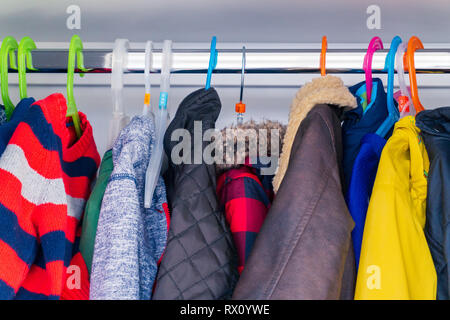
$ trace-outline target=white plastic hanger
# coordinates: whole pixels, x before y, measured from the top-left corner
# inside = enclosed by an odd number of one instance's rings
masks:
[[[409,107],[409,112],[407,107],[400,111],[400,119],[408,115],[415,115],[415,110],[412,104],[412,101],[409,89],[407,88],[405,80],[405,75],[403,61],[403,57],[407,47],[407,43],[403,42],[398,46],[396,57],[396,66],[401,94],[403,96],[408,99]]]
[[[111,149],[120,132],[129,122],[129,118],[125,113],[123,102],[122,90],[123,88],[123,72],[127,65],[129,45],[129,41],[126,39],[116,39],[112,57],[112,69],[111,84],[113,108],[112,118],[109,130],[108,143],[107,148]]]
[[[148,41],[146,44],[145,51],[145,62],[144,73],[145,93],[144,100],[143,115],[150,115],[152,110],[151,109],[150,100],[151,102],[151,91],[150,74],[153,63],[153,53],[152,55],[153,46],[152,41]],[[154,119],[154,115],[153,113],[153,117]]]
[[[144,201],[145,208],[150,208],[155,188],[160,174],[164,152],[163,145],[163,140],[168,121],[167,105],[168,95],[170,87],[170,78],[172,63],[172,41],[166,39],[163,44],[163,52],[161,74],[161,80],[159,104],[159,108],[156,114],[156,141],[146,173],[146,177]]]

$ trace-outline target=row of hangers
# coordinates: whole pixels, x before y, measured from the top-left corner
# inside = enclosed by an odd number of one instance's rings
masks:
[[[19,90],[20,98],[23,99],[27,97],[26,73],[27,69],[35,71],[38,70],[33,67],[31,50],[36,49],[36,43],[29,37],[22,38],[19,45],[14,37],[8,36],[2,40],[2,44],[0,50],[0,57],[1,93],[7,119],[11,118],[14,109],[14,105],[9,97],[8,82],[8,57],[9,55],[10,68],[18,71],[19,85]],[[77,58],[77,68],[83,72],[89,71],[84,66],[82,53],[83,47],[81,40],[78,35],[74,35],[71,40],[69,50],[67,74],[67,96],[68,106],[66,116],[72,118],[78,139],[81,136],[80,121],[73,92],[73,81],[75,69],[75,58]],[[17,51],[17,55],[18,65],[16,61],[15,51]],[[82,72],[80,76],[84,75]]]
[[[151,158],[146,174],[145,207],[150,207],[157,180],[161,169],[163,156],[163,139],[168,120],[167,103],[170,86],[170,78],[172,62],[172,41],[166,40],[163,45],[163,58],[161,72],[161,80],[159,106],[156,112],[150,112],[150,72],[153,60],[152,53],[153,48],[151,40],[146,43],[145,56],[145,90],[143,115],[153,116],[156,127],[156,140],[154,154]],[[36,49],[36,43],[29,37],[24,37],[19,44],[13,37],[9,36],[3,39],[0,51],[0,59],[1,93],[7,119],[8,121],[11,117],[15,106],[9,97],[8,82],[8,56],[10,64],[10,68],[18,71],[20,98],[23,99],[27,97],[26,70],[38,71],[32,65],[32,50]],[[122,95],[123,81],[123,72],[126,68],[129,45],[129,41],[125,39],[118,39],[115,43],[112,59],[112,77],[111,82],[113,109],[113,116],[110,126],[108,142],[110,149],[122,129],[128,122],[129,117],[125,113]],[[79,35],[73,35],[70,42],[68,58],[67,77],[67,111],[66,116],[72,118],[77,137],[81,137],[81,132],[79,116],[73,92],[75,64],[81,76],[90,69],[84,68],[83,45]],[[216,36],[211,43],[211,56],[208,69],[205,90],[210,88],[212,73],[217,64]],[[15,51],[18,51],[18,66],[17,68]]]
[[[399,111],[394,104],[394,83],[395,63],[397,66],[397,72],[399,80],[401,95],[411,101],[417,114],[425,109],[419,99],[414,58],[415,51],[419,49],[424,49],[422,42],[417,36],[412,36],[406,45],[399,36],[395,36],[391,42],[389,51],[386,57],[383,71],[388,72],[387,93],[388,116],[375,133],[384,138],[400,117]],[[384,49],[382,40],[378,37],[373,37],[369,43],[367,52],[364,58],[363,69],[365,73],[366,91],[366,103],[369,104],[372,92],[372,62],[373,56],[376,51]],[[322,76],[326,75],[326,70],[325,66],[327,45],[327,36],[322,37],[322,45],[320,59],[320,70]],[[405,84],[404,75],[404,71],[409,71],[410,89],[409,91]]]
[[[26,69],[37,71],[33,68],[31,51],[37,48],[34,42],[30,37],[24,37],[19,43],[12,37],[6,37],[2,42],[0,51],[1,89],[3,102],[5,106],[7,118],[11,117],[14,106],[9,98],[8,89],[8,54],[11,68],[19,71],[19,90],[21,99],[27,97],[26,74]],[[69,50],[67,77],[68,116],[72,117],[78,136],[80,136],[79,120],[75,100],[73,94],[73,81],[76,56],[78,63],[77,68],[81,71],[88,71],[84,68],[82,51],[83,46],[79,35],[74,35],[71,40]],[[416,74],[414,66],[414,52],[418,49],[424,49],[423,45],[419,38],[414,36],[409,40],[406,52],[403,57],[403,70],[410,70],[409,75],[412,101],[417,113],[424,109],[418,97]],[[382,41],[379,37],[373,37],[370,42],[364,59],[363,70],[365,71],[367,98],[367,103],[370,103],[372,87],[372,59],[375,52],[384,48]],[[402,41],[397,35],[391,42],[390,50],[386,58],[384,71],[388,71],[388,106],[392,107],[391,102],[393,94],[393,83],[395,56]],[[146,62],[145,77],[145,105],[150,106],[150,84],[149,77],[152,59],[152,43],[148,42],[146,48]],[[217,64],[218,53],[216,49],[216,37],[214,36],[211,41],[210,56],[205,88],[206,90],[210,88],[212,74]],[[237,119],[238,123],[242,122],[245,106],[243,102],[243,96],[245,65],[245,45],[242,49],[242,67],[240,93],[240,99],[236,106]],[[325,35],[322,39],[322,46],[320,58],[320,71],[322,76],[326,74],[325,66],[327,45],[327,39]],[[121,40],[126,42],[117,46],[116,55],[116,61],[123,62],[129,47],[128,41]],[[115,77],[113,71],[112,90],[116,91],[123,88],[122,75],[117,72]],[[119,95],[114,102],[114,113],[123,113],[121,100]],[[162,81],[163,87],[162,92],[168,92],[168,75],[166,71],[166,81]],[[17,50],[18,66],[17,68],[14,51]],[[162,109],[167,110],[165,101]]]
[[[144,81],[145,85],[143,114],[154,117],[156,129],[156,140],[154,154],[151,158],[146,175],[145,199],[144,203],[146,208],[150,207],[156,183],[160,173],[163,159],[163,139],[168,119],[167,102],[170,86],[170,78],[172,62],[172,43],[169,39],[163,42],[163,53],[159,104],[156,111],[150,109],[150,73],[153,61],[153,46],[151,41],[146,42],[145,53],[145,60]],[[387,101],[389,115],[376,133],[383,137],[388,133],[400,116],[393,99],[394,77],[394,63],[397,62],[397,69],[402,95],[406,96],[412,102],[417,113],[425,109],[419,101],[414,60],[414,51],[424,48],[420,39],[413,35],[406,46],[397,35],[392,41],[386,58],[384,70],[388,72]],[[12,37],[7,37],[1,42],[0,55],[1,93],[8,121],[14,109],[8,93],[8,55],[11,69],[18,70],[20,98],[27,98],[26,69],[36,71],[32,63],[32,50],[37,49],[34,41],[28,37],[24,37],[19,43]],[[123,80],[123,73],[127,64],[127,56],[129,48],[129,41],[125,39],[118,39],[115,43],[112,59],[111,82],[113,109],[113,118],[110,126],[108,148],[112,147],[114,142],[121,130],[128,122],[129,117],[125,113],[122,96]],[[73,92],[73,86],[75,67],[76,62],[81,76],[90,69],[84,68],[82,41],[78,35],[73,35],[70,42],[68,58],[67,77],[67,95],[68,107],[66,116],[72,118],[77,136],[81,136],[80,122]],[[365,73],[367,103],[370,103],[372,88],[372,59],[375,52],[383,49],[383,43],[379,37],[374,37],[370,42],[364,60],[363,69]],[[243,95],[246,58],[245,45],[242,49],[242,63],[240,93],[240,99],[235,108],[238,124],[242,122],[246,107],[243,101]],[[215,36],[211,39],[210,56],[206,79],[205,90],[210,89],[212,74],[217,64],[218,53],[216,49],[217,40]],[[328,45],[326,35],[322,39],[322,45],[320,57],[320,71],[322,76],[326,75],[326,53]],[[404,70],[409,70],[411,98],[405,84]],[[15,59],[15,51],[18,51],[18,68]]]

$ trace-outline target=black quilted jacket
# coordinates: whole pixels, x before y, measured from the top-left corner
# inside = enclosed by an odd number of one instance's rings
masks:
[[[171,141],[172,133],[179,128],[188,129],[193,139],[194,135],[194,121],[202,121],[201,132],[215,127],[215,122],[220,112],[221,106],[220,100],[214,88],[206,90],[202,88],[192,93],[182,101],[173,120],[165,133],[164,142],[165,151],[169,158],[170,166],[167,178],[167,194],[171,210],[171,219],[167,245],[158,274],[153,299],[171,300],[176,299],[184,300],[191,299],[226,299],[230,298],[238,278],[237,265],[237,257],[232,238],[223,214],[216,198],[216,177],[214,165],[200,164],[174,164],[171,157],[172,149],[179,143],[178,139]],[[201,144],[194,147],[194,139],[191,140],[191,160],[194,160],[194,149],[198,147],[201,151],[208,144],[197,137]]]

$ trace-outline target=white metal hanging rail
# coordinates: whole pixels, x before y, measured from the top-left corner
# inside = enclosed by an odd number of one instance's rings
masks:
[[[246,49],[246,73],[253,74],[258,73],[271,74],[294,73],[320,73],[319,63],[320,59],[320,49]],[[326,54],[326,69],[329,74],[338,73],[342,74],[363,73],[362,66],[366,49],[329,49]],[[415,56],[415,65],[417,73],[428,74],[450,74],[450,49],[428,49],[416,51]],[[173,73],[206,73],[209,59],[209,49],[173,49]],[[28,71],[32,73],[65,73],[67,68],[68,49],[37,49],[32,52],[33,64],[37,71]],[[84,49],[84,57],[85,67],[92,69],[87,73],[111,73],[111,64],[112,50],[96,49]],[[218,62],[214,73],[241,73],[242,55],[241,49],[218,49]],[[124,73],[144,73],[144,50],[130,50],[127,67]],[[388,50],[375,52],[373,59],[373,73],[383,73],[385,58]],[[161,65],[161,50],[154,50],[154,67],[152,72],[160,73]]]

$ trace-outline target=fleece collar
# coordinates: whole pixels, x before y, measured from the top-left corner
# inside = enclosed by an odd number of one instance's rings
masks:
[[[222,129],[221,132],[223,143],[224,157],[222,163],[216,163],[216,168],[218,175],[229,169],[238,168],[243,164],[254,167],[258,167],[254,160],[259,161],[260,157],[266,156],[271,157],[272,145],[271,147],[272,139],[277,142],[280,149],[286,129],[286,125],[279,122],[265,119],[261,121],[256,121],[252,119],[241,124],[232,124]],[[251,156],[249,148],[249,141],[245,140],[245,150],[238,150],[237,141],[238,143],[237,137],[246,135],[246,130],[254,130],[257,134],[257,150],[256,159],[252,159],[252,161],[248,161],[249,157]],[[230,158],[226,151],[231,146],[233,153],[233,159]],[[278,130],[274,133],[279,133],[275,136],[272,136],[272,129]],[[266,150],[261,149],[263,145],[266,146]],[[262,129],[265,129],[266,134],[263,133]],[[262,154],[260,154],[261,151],[266,151]],[[237,151],[244,151],[240,153]]]
[[[357,107],[357,102],[355,98],[344,85],[343,81],[339,78],[331,75],[327,75],[313,80],[300,88],[293,100],[290,111],[288,124],[285,136],[283,142],[283,148],[280,157],[279,165],[273,183],[275,192],[278,190],[287,169],[292,146],[298,129],[301,123],[313,107],[319,104],[327,104],[332,105],[346,109],[352,109]]]

